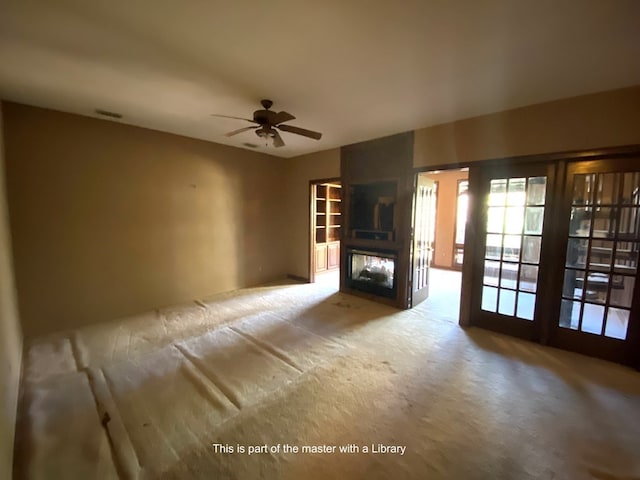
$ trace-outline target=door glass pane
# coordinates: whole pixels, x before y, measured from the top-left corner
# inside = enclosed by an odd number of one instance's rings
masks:
[[[637,192],[640,187],[640,172],[625,172],[624,175],[624,180],[622,196],[621,203],[626,204],[637,204]]]
[[[616,209],[611,207],[603,207],[595,209],[592,216],[593,226],[593,231],[592,236],[596,238],[613,238],[615,233],[616,217]]]
[[[572,204],[575,205],[584,205],[593,204],[593,194],[595,179],[595,174],[582,174],[574,176]]]
[[[483,282],[484,284],[498,286],[498,277],[500,269],[500,261],[485,261],[484,275]]]
[[[579,299],[582,295],[582,286],[584,275],[584,271],[570,269],[565,269],[564,281],[563,286],[563,297],[570,298],[574,298]]]
[[[535,296],[534,294],[519,292],[518,295],[517,312],[517,316],[529,320],[533,320],[534,316],[535,300]]]
[[[615,255],[614,270],[617,273],[636,274],[637,270],[638,251],[640,247],[640,243],[626,242],[618,242]]]
[[[504,230],[504,217],[505,209],[502,207],[489,207],[488,211],[487,220],[487,233],[502,233]]]
[[[525,199],[526,197],[525,192],[526,178],[510,178],[509,181],[508,186],[507,205],[514,206],[521,206],[525,204]]]
[[[523,244],[522,261],[529,263],[539,263],[541,242],[541,237],[529,236],[525,236],[523,240]]]
[[[507,179],[493,179],[490,183],[489,205],[494,206],[500,206],[505,205],[506,199],[506,193]]]
[[[492,312],[496,312],[497,302],[498,288],[493,287],[483,286],[482,295],[482,302],[481,309],[487,311]]]
[[[601,334],[604,317],[605,306],[600,305],[594,305],[589,303],[585,303],[583,312],[581,330],[588,333]]]
[[[546,192],[546,177],[531,177],[529,179],[527,193],[527,205],[543,205],[544,203]]]
[[[620,212],[619,235],[623,240],[639,240],[640,238],[638,234],[640,229],[640,213],[638,207],[622,207]]]
[[[537,288],[538,270],[538,266],[528,265],[522,265],[520,272],[520,285],[519,289],[523,291],[531,292],[535,292]]]
[[[571,210],[571,216],[569,232],[570,235],[580,237],[589,237],[590,215],[590,211],[585,208],[581,207],[573,207]]]
[[[633,292],[635,284],[635,277],[631,276],[613,275],[612,280],[612,285],[610,303],[613,305],[631,308],[632,300],[633,300]]]
[[[488,234],[487,237],[485,258],[490,259],[495,259],[499,260],[501,258],[502,244],[502,235],[498,234]]]
[[[608,310],[605,332],[605,336],[625,340],[629,322],[630,310],[611,307]]]
[[[592,270],[608,272],[611,267],[613,247],[615,242],[596,239],[592,241],[592,246],[590,256],[589,268]]]
[[[566,266],[570,266],[574,267],[583,268],[587,265],[585,265],[586,256],[588,245],[588,240],[584,239],[574,238],[570,238],[568,242],[566,261]]]
[[[503,254],[503,260],[512,261],[519,261],[520,249],[521,235],[504,235]]]
[[[522,234],[523,219],[524,211],[524,207],[508,207],[506,210],[506,224],[505,233],[518,234]]]
[[[587,282],[585,295],[585,299],[591,302],[602,303],[606,303],[607,289],[609,282],[609,275],[596,272],[589,272],[587,278]]]
[[[499,313],[503,315],[513,316],[515,312],[515,306],[516,292],[511,290],[500,289],[498,314]]]
[[[518,273],[518,263],[508,263],[504,262],[506,263],[502,263],[501,274],[500,286],[503,287],[515,289],[516,288]]]
[[[606,174],[600,174],[596,194],[596,204],[601,204],[610,205],[616,202],[618,196],[617,193],[619,182],[620,174],[616,173],[610,173]]]
[[[579,324],[580,312],[580,302],[563,299],[561,304],[560,321],[559,325],[564,328],[569,328],[575,330],[577,330]]]
[[[525,226],[525,234],[542,234],[544,207],[526,207]]]

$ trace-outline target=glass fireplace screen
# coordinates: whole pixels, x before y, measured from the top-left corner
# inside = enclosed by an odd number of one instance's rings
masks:
[[[348,254],[349,258],[349,277],[351,287],[387,296],[391,296],[395,294],[395,277],[396,255],[391,253],[373,252],[354,250],[350,250]]]

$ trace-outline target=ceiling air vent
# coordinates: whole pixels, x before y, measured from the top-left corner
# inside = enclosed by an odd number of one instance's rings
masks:
[[[242,144],[245,146],[251,148],[257,148],[258,146],[257,144],[249,143],[250,142],[246,142]]]
[[[122,119],[123,115],[118,113],[104,110],[100,109],[96,109],[95,112],[97,114],[103,116],[118,119]]]

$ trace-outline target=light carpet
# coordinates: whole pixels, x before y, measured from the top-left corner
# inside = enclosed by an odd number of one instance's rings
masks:
[[[336,292],[330,285],[284,284],[243,290],[34,340],[27,346],[15,478],[44,479],[334,479],[640,479],[640,375],[629,368],[473,328],[464,330],[456,324],[457,306],[435,298],[410,311],[400,311],[364,299]]]

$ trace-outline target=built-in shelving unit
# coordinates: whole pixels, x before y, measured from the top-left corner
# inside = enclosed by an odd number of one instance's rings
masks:
[[[315,272],[322,272],[339,268],[340,262],[340,244],[342,224],[341,220],[342,218],[341,213],[342,191],[340,183],[325,183],[314,185],[315,190],[314,201],[314,215],[315,223],[314,227],[315,253]]]

